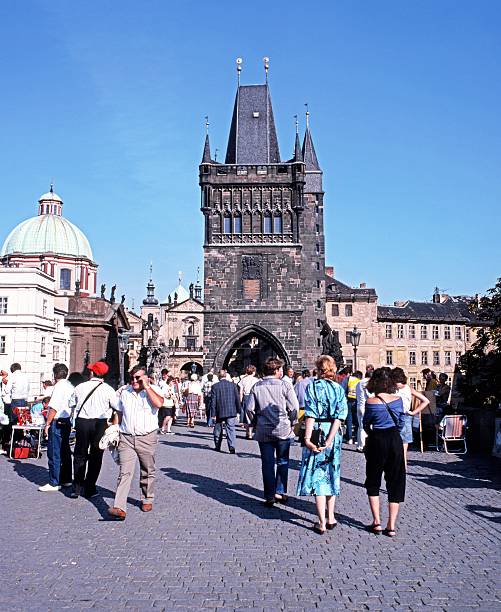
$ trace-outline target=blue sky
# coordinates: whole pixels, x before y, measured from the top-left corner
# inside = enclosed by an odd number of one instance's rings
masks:
[[[20,221],[35,214],[37,197],[48,189],[51,178],[65,203],[64,214],[87,234],[99,266],[99,282],[114,284],[137,306],[144,296],[150,260],[161,299],[175,286],[179,269],[189,284],[202,264],[202,216],[199,210],[198,166],[203,148],[205,114],[210,116],[211,145],[224,157],[236,84],[234,58],[243,57],[242,83],[263,82],[262,56],[271,57],[270,84],[282,157],[291,156],[294,134],[294,113],[303,116],[305,101],[310,106],[313,137],[324,175],[327,258],[341,281],[355,285],[363,281],[376,288],[382,303],[403,299],[429,299],[435,286],[454,294],[483,293],[500,276],[501,180],[501,78],[501,3],[494,0],[337,1],[327,2],[204,2],[140,0],[68,2],[64,0],[6,0],[0,4],[1,71],[2,75],[0,173],[4,193],[1,239]]]

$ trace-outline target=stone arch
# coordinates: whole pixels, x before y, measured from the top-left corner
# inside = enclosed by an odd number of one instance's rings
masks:
[[[222,367],[229,370],[231,374],[241,374],[247,365],[255,365],[259,373],[265,359],[271,356],[276,356],[283,360],[286,365],[290,363],[290,359],[281,341],[273,334],[262,326],[255,324],[251,324],[245,326],[236,332],[223,343],[216,354],[213,365],[216,370]]]
[[[191,375],[192,373],[196,373],[199,377],[202,376],[203,372],[203,368],[201,364],[195,361],[191,361],[186,363],[180,368],[181,372],[183,372],[187,374],[187,376]],[[195,370],[194,372],[192,371]]]

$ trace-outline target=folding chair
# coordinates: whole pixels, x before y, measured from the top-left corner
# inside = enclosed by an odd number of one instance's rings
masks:
[[[442,420],[440,424],[439,437],[443,440],[444,450],[447,454],[466,454],[467,450],[465,435],[467,424],[467,417],[464,415],[447,415]],[[456,442],[460,443],[464,446],[464,450],[459,450],[455,452],[451,453],[447,447],[447,443],[456,443]]]

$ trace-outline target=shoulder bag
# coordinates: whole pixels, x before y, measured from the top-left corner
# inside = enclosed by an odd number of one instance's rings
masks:
[[[103,384],[103,381],[100,381],[88,394],[82,403],[76,415],[75,420],[78,418],[84,406],[92,395],[96,390],[97,388]]]

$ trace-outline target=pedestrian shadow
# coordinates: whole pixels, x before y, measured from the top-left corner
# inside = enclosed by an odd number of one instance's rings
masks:
[[[187,442],[180,442],[169,439],[170,440],[162,440],[158,442],[161,444],[169,447],[184,448],[188,448],[202,450],[207,450],[211,448],[209,444],[199,444]]]
[[[469,511],[478,516],[486,520],[499,524],[501,524],[501,508],[497,508],[492,506],[472,505],[468,505],[464,508]]]
[[[242,509],[264,520],[280,520],[308,530],[309,527],[300,522],[300,518],[291,512],[283,505],[277,505],[272,508],[266,508],[261,501],[262,492],[248,485],[236,484],[231,484],[212,478],[192,473],[182,472],[174,468],[168,467],[161,469],[169,478],[192,485],[193,490],[224,505]],[[311,513],[311,506],[306,511]],[[239,493],[240,491],[246,495]]]
[[[469,461],[464,460],[446,463],[436,461],[432,461],[409,459],[409,468],[420,467],[438,472],[434,474],[423,474],[413,471],[407,473],[421,482],[439,488],[468,488],[472,489],[481,488],[498,490],[501,485],[501,479],[499,475],[499,464],[496,466],[487,460],[474,458]]]
[[[9,460],[9,462],[18,476],[29,481],[38,487],[48,482],[48,469],[40,465],[33,463],[29,463],[17,460]],[[93,505],[101,516],[101,520],[115,520],[108,516],[108,510],[109,504],[104,500],[109,499],[114,499],[115,493],[108,489],[97,485],[98,496],[94,498],[88,499],[82,496],[79,498]],[[72,487],[64,487],[59,493],[65,497],[70,498]],[[140,507],[142,503],[138,500],[129,498],[128,503],[133,506]],[[74,503],[78,503],[76,499]]]
[[[48,469],[35,463],[18,460],[9,459],[8,461],[12,466],[17,475],[33,483],[38,486],[44,485],[48,482],[49,476]]]

